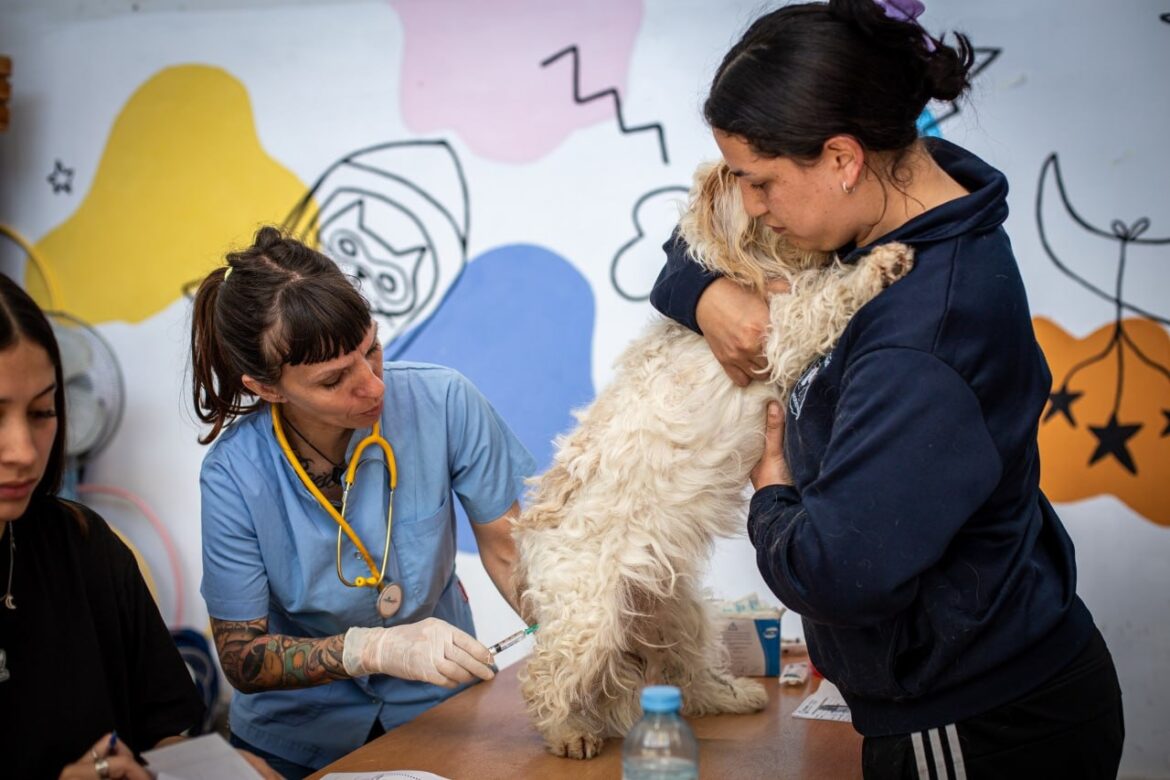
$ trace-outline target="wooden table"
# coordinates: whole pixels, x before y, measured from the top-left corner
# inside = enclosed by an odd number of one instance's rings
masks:
[[[310,776],[317,779],[330,772],[353,772],[387,770],[424,770],[455,780],[540,780],[560,778],[617,780],[620,776],[621,739],[608,739],[600,755],[586,762],[549,755],[524,710],[516,676],[524,660],[503,670],[492,682],[478,684]],[[817,683],[811,682],[804,688],[780,687],[774,678],[761,679],[771,697],[766,711],[752,715],[725,715],[688,719],[700,743],[700,776],[705,780],[752,780],[756,778],[812,778],[831,780],[861,778],[861,738],[848,723],[796,719],[789,715]]]

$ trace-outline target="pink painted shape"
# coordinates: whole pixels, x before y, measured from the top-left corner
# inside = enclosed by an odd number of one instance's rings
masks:
[[[578,45],[580,93],[583,97],[613,86],[621,94],[627,127],[653,122],[658,118],[631,114],[626,95],[627,72],[642,16],[642,4],[634,0],[600,0],[566,3],[543,0],[494,0],[490,2],[447,3],[430,0],[389,0],[402,20],[405,38],[401,88],[402,113],[409,129],[419,135],[454,132],[478,155],[507,163],[530,163],[556,148],[573,130],[599,122],[612,122],[615,134],[620,133],[613,101],[608,96],[580,105],[573,100],[573,56],[568,53],[544,68],[540,63],[569,45]],[[647,155],[658,156],[657,134],[650,131],[629,137],[647,145]]]

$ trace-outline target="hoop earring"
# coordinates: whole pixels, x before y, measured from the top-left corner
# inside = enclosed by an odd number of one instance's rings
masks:
[[[855,189],[848,186],[845,181],[841,181],[841,188],[844,194],[848,195],[852,193]]]

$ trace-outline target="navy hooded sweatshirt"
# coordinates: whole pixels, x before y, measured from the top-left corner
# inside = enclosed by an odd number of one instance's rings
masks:
[[[1006,177],[973,155],[948,142],[935,140],[928,145],[937,162],[971,194],[929,210],[879,240],[905,243],[915,250],[915,268],[857,312],[834,349],[808,368],[789,400],[784,448],[795,485],[763,487],[752,498],[748,528],[762,576],[785,605],[802,616],[812,662],[842,690],[857,730],[870,737],[933,729],[992,709],[1027,694],[1070,662],[1095,631],[1090,614],[1075,592],[1074,546],[1039,486],[1038,419],[1050,392],[1051,376],[1033,333],[1025,291],[1003,224],[1008,213]],[[668,260],[650,300],[662,312],[698,331],[693,308],[712,277],[686,258],[686,245],[677,238],[667,243]],[[845,262],[856,262],[869,248],[842,250]]]

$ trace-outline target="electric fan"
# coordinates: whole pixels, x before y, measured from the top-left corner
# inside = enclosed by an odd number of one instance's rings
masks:
[[[63,312],[50,312],[48,315],[60,348],[68,425],[66,433],[66,456],[79,466],[96,456],[111,440],[120,423],[124,407],[124,385],[120,368],[112,348],[95,329],[73,316]]]
[[[110,442],[120,424],[125,404],[124,382],[119,364],[112,347],[95,329],[74,316],[63,312],[49,312],[48,316],[60,348],[67,417],[66,444],[66,473],[61,495],[90,504],[94,494],[108,496],[134,506],[142,517],[149,521],[163,544],[173,576],[174,602],[171,624],[182,623],[184,609],[184,593],[181,562],[176,546],[164,523],[145,501],[123,487],[85,482],[85,468]],[[135,554],[144,577],[152,582],[151,570],[144,558],[123,534],[123,539]]]

